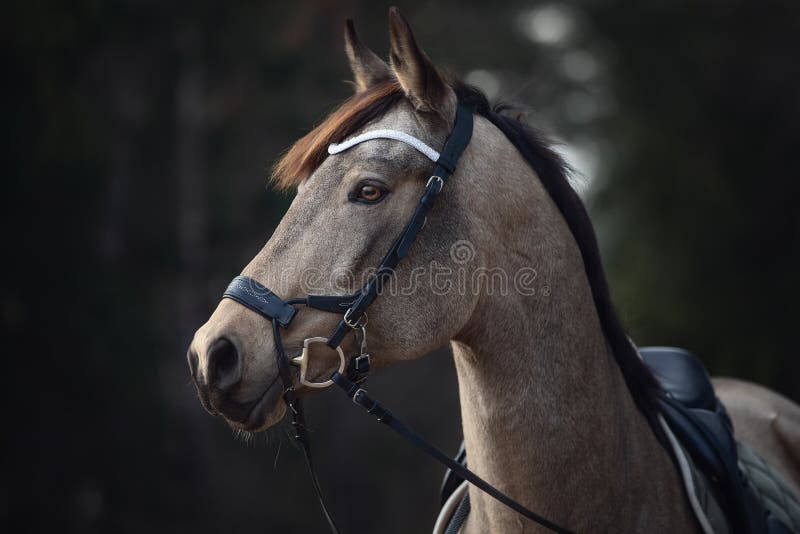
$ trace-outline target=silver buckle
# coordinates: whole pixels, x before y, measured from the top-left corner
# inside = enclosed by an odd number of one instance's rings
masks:
[[[368,317],[365,311],[359,320],[354,322],[349,320],[349,316],[352,311],[352,308],[348,308],[343,317],[343,322],[352,329],[356,329],[357,328],[366,326],[368,322]]]
[[[368,369],[371,365],[371,354],[361,354],[354,359],[354,367],[356,371],[363,371],[363,365],[365,361]]]
[[[443,188],[444,184],[444,181],[440,176],[436,175],[432,175],[426,184],[426,189],[430,186],[433,181],[437,181],[438,183],[438,187],[436,191],[435,192],[436,194],[440,193]]]
[[[368,392],[362,388],[358,388],[351,398],[351,399],[355,404],[359,404],[358,403],[356,399],[360,392],[361,393],[362,392],[366,394]]]

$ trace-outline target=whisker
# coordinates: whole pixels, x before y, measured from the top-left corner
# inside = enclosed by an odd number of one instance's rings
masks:
[[[278,461],[282,447],[282,441],[284,440],[279,440],[273,464],[273,469],[276,470]]]

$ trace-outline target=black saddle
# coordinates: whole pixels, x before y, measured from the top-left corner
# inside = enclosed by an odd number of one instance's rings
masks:
[[[736,476],[737,455],[732,423],[724,407],[716,396],[710,379],[702,363],[686,350],[670,347],[647,347],[639,349],[641,356],[664,390],[666,396],[659,399],[660,411],[670,428],[704,473],[725,483]]]
[[[716,396],[707,371],[699,360],[686,350],[670,347],[647,347],[639,349],[641,356],[664,390],[664,395],[658,398],[660,414],[699,470],[703,472],[712,485],[712,489],[727,517],[731,534],[778,534],[790,530],[766,512],[738,467],[738,455],[733,433],[733,425],[723,405]],[[448,469],[441,488],[441,499],[442,505],[463,480]],[[462,443],[456,459],[466,466],[467,454]]]
[[[672,347],[644,347],[639,350],[640,354],[665,391],[672,397],[687,408],[694,409],[703,409],[713,411],[724,410],[715,395],[712,384],[704,367],[698,359],[686,350]]]

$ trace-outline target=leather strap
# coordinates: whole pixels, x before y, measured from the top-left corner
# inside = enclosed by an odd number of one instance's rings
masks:
[[[338,528],[326,505],[312,459],[308,434],[306,426],[302,401],[296,395],[293,385],[289,361],[282,343],[278,320],[273,318],[272,322],[273,336],[276,348],[278,369],[284,388],[283,398],[292,415],[292,427],[294,431],[294,437],[301,448],[310,478],[321,508],[331,530],[335,534],[339,534]]]
[[[328,338],[328,345],[332,348],[339,346],[347,332],[358,322],[379,293],[386,279],[391,276],[398,264],[408,253],[419,232],[424,225],[427,215],[447,181],[456,168],[456,164],[471,140],[473,128],[473,110],[465,104],[459,102],[453,129],[450,134],[412,217],[381,262],[375,274],[362,288],[353,304],[348,308],[347,317],[342,319]]]
[[[377,401],[370,397],[366,391],[336,371],[331,378],[355,403],[363,408],[380,422],[388,426],[406,440],[480,489],[505,505],[531,520],[552,531],[562,534],[573,534],[571,531],[556,524],[529,509],[506,495],[473,472],[454,460],[406,426],[385,407]]]
[[[305,300],[305,304],[309,307],[321,310],[335,313],[344,314],[358,297],[358,293],[354,295],[339,296],[317,295],[308,295]]]
[[[222,298],[229,298],[264,316],[278,321],[281,326],[286,327],[290,324],[296,313],[297,309],[285,302],[267,288],[255,280],[246,276],[237,276],[232,281],[224,293]]]

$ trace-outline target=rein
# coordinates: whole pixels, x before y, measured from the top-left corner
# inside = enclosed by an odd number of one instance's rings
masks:
[[[339,531],[327,507],[314,469],[302,402],[297,396],[291,374],[291,364],[300,365],[300,383],[313,388],[324,388],[336,383],[349,398],[409,442],[426,453],[473,485],[527,518],[554,532],[572,534],[569,530],[528,509],[450,457],[402,423],[392,413],[360,387],[369,371],[370,356],[366,351],[366,311],[379,294],[385,281],[408,252],[425,223],[428,213],[450,177],[455,171],[457,163],[471,139],[473,128],[473,110],[462,102],[458,103],[454,126],[440,155],[422,143],[432,153],[426,153],[421,147],[398,135],[388,136],[386,131],[375,131],[382,135],[364,134],[338,145],[332,145],[328,152],[335,154],[365,140],[379,138],[393,138],[410,144],[430,157],[436,153],[435,166],[413,215],[380,263],[375,273],[357,293],[345,296],[309,295],[284,301],[267,288],[253,279],[245,276],[236,276],[222,297],[229,298],[271,320],[277,358],[277,366],[284,388],[283,398],[292,415],[292,426],[301,449],[323,512],[332,531],[337,534]],[[298,310],[294,305],[302,305],[327,312],[342,313],[341,319],[328,338],[306,338],[302,355],[290,361],[285,352],[281,338],[281,329],[289,327]],[[308,348],[312,343],[324,343],[339,353],[340,365],[328,381],[316,383],[306,380],[306,367],[309,355]],[[361,333],[360,351],[346,360],[340,345],[347,334],[352,331]]]

